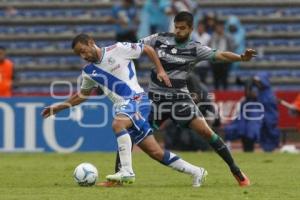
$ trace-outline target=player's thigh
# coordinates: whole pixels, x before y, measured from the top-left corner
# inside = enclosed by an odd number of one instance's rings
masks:
[[[112,127],[115,132],[119,132],[123,130],[123,129],[127,129],[132,127],[133,125],[133,124],[130,118],[127,116],[123,114],[117,114],[114,119],[112,123]]]
[[[198,117],[202,117],[203,116],[202,114],[195,103],[193,101],[191,98],[184,98],[186,99],[181,99],[175,102],[174,103],[172,107],[172,115],[171,117],[174,122],[180,125],[185,128],[189,127],[189,125],[193,120],[194,119]]]
[[[164,152],[162,148],[160,147],[158,143],[155,139],[153,135],[149,135],[151,136],[148,136],[142,141],[137,145],[146,153],[151,157],[157,160],[161,161],[163,158]]]
[[[205,119],[203,118],[205,117],[196,117],[189,123],[189,127],[192,129],[198,134],[202,136],[203,136],[208,139],[212,136],[214,132],[213,131],[208,125]]]
[[[173,102],[163,101],[153,101],[151,105],[151,110],[149,115],[148,120],[150,124],[154,130],[158,130],[159,128],[163,123],[165,121],[171,117],[172,103]]]

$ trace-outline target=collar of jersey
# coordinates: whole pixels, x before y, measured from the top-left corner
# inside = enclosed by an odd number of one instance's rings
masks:
[[[100,64],[102,61],[105,54],[105,49],[103,46],[101,49],[101,55],[102,55],[100,60],[94,63],[96,64]]]

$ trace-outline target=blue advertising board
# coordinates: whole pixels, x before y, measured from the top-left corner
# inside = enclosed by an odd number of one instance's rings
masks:
[[[43,119],[40,114],[44,107],[60,101],[49,97],[15,97],[13,98],[0,98],[0,151],[9,152],[55,152],[68,153],[78,151],[115,151],[117,147],[116,139],[111,127],[112,121],[112,103],[106,98],[99,100],[89,100],[78,106],[65,110],[53,117]]]

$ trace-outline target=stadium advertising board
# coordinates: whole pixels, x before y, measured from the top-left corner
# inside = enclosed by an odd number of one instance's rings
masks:
[[[59,113],[55,118],[43,119],[40,114],[43,108],[56,102],[51,97],[27,98],[16,97],[14,98],[0,99],[0,151],[11,152],[54,152],[67,153],[77,151],[115,151],[117,146],[114,134],[111,128],[112,118],[110,110],[112,106],[108,99],[104,99],[100,102],[91,100],[81,105]]]
[[[240,102],[244,95],[244,93],[240,91],[228,91],[224,92],[221,91],[214,93],[217,104],[219,108],[221,108],[222,123],[224,124],[229,123],[229,119],[233,119],[236,112],[238,103]],[[280,128],[291,127],[296,127],[296,119],[291,116],[286,108],[280,105],[278,105],[279,113],[279,126]],[[276,92],[275,93],[277,98],[283,99],[289,102],[292,102],[296,97],[298,93],[298,91],[278,91]]]

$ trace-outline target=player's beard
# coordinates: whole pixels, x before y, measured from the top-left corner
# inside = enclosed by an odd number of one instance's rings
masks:
[[[189,38],[189,34],[186,35],[182,37],[175,36],[177,37],[175,37],[175,41],[178,43],[182,43],[186,42]]]
[[[96,48],[94,46],[92,49],[92,55],[89,59],[88,61],[91,62],[95,63],[99,61],[99,60]]]

